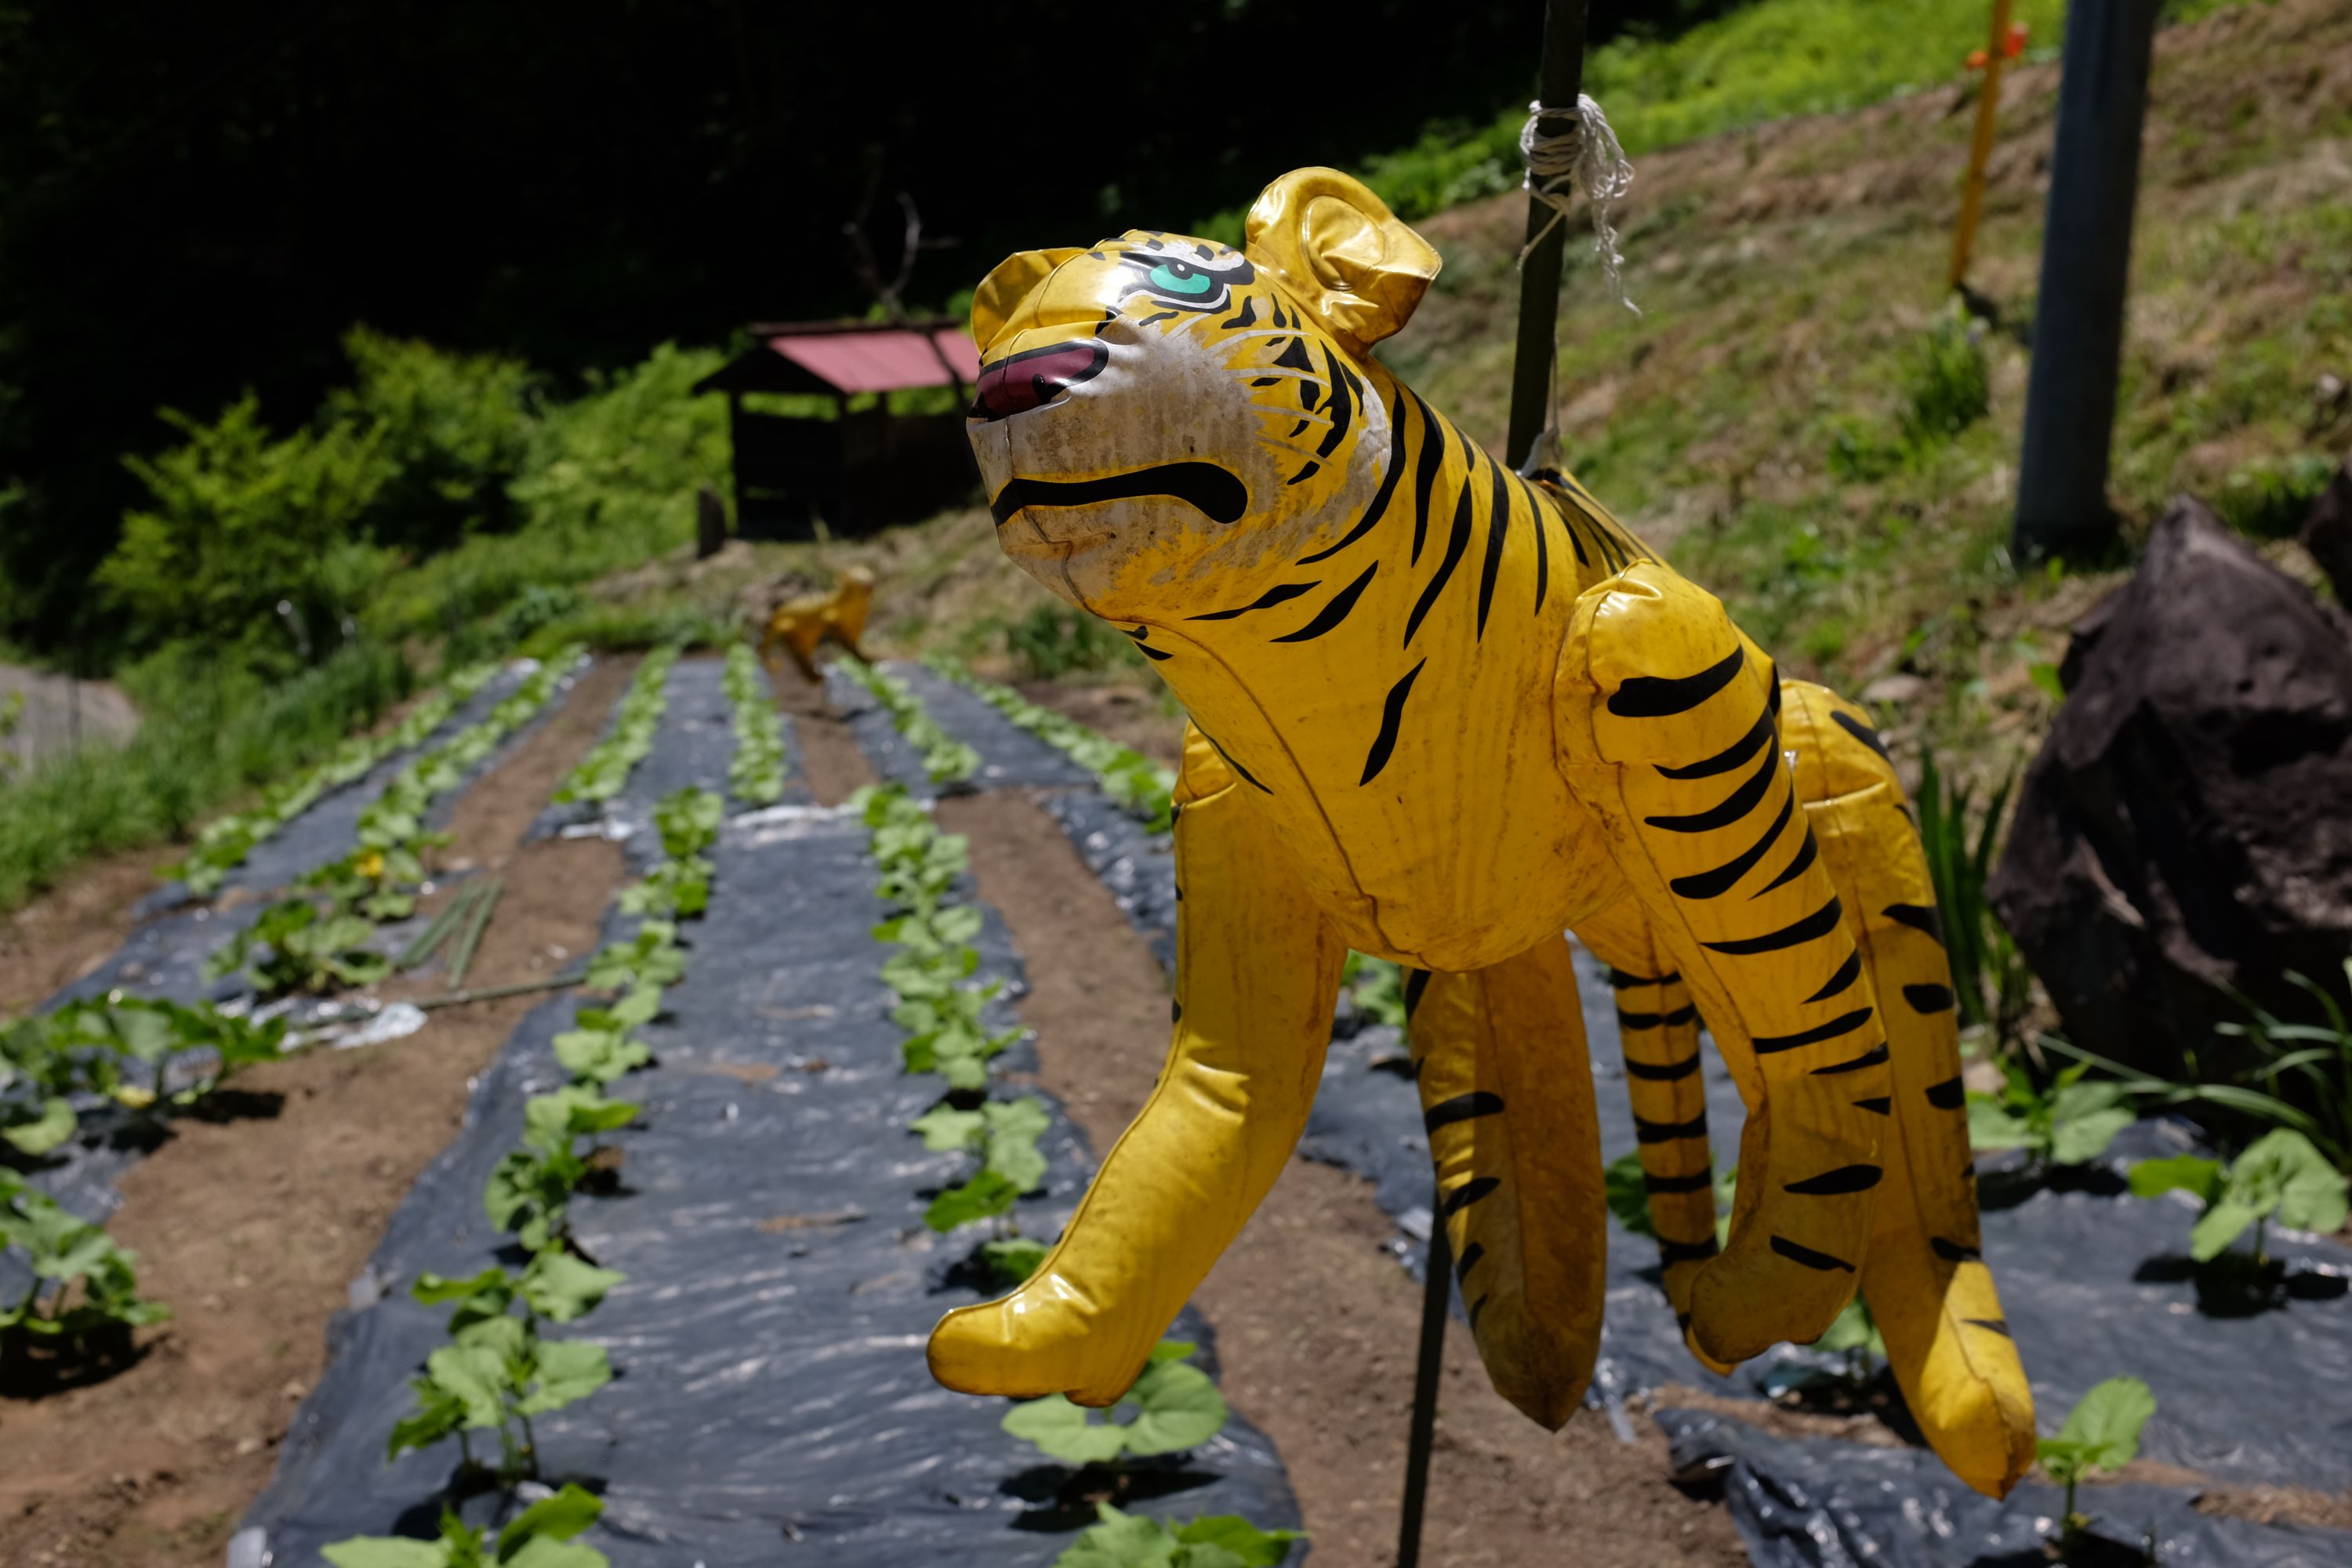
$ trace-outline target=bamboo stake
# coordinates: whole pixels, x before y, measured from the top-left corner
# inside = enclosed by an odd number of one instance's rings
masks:
[[[481,890],[479,883],[459,889],[426,927],[395,960],[395,970],[405,972],[425,963],[457,927],[459,918]]]
[[[1954,237],[1948,288],[1960,289],[1967,277],[1987,183],[1987,170],[1995,135],[2000,80],[2005,62],[2013,0],[1994,0],[1981,88],[1969,164],[1963,185],[1961,208]]]
[[[454,992],[460,985],[503,890],[503,879],[494,879],[486,884],[484,890],[477,900],[467,924],[452,953],[449,989]]]
[[[570,987],[581,983],[583,976],[577,973],[552,976],[544,979],[450,992],[438,996],[417,999],[412,1005],[425,1011]]]

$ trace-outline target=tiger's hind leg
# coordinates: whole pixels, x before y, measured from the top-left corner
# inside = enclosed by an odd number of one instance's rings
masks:
[[[1650,1219],[1658,1242],[1664,1289],[1680,1321],[1687,1321],[1692,1286],[1699,1266],[1718,1253],[1712,1156],[1700,1060],[1700,1022],[1691,994],[1637,900],[1627,897],[1578,925],[1574,934],[1609,967]]]
[[[1988,1496],[2004,1496],[2034,1459],[2034,1422],[2031,1393],[1980,1249],[1950,970],[1937,931],[1934,889],[1900,785],[1864,711],[1818,685],[1783,681],[1782,737],[1795,757],[1795,782],[1814,839],[1883,1009],[1892,1057],[1893,1127],[1881,1150],[1885,1173],[1862,1283],[1907,1404],[1931,1444],[1957,1475]]]
[[[1870,1237],[1890,1105],[1886,1045],[1873,993],[1832,888],[1796,814],[1790,771],[1780,751],[1770,669],[1712,597],[1654,563],[1639,562],[1581,594],[1571,623],[1555,689],[1562,773],[1598,820],[1613,858],[1702,1012],[1747,1105],[1729,1240],[1718,1256],[1696,1265],[1686,1338],[1711,1365],[1747,1359],[1779,1341],[1814,1342],[1853,1297]]]
[[[1436,1173],[1437,1215],[1447,1234],[1475,1339],[1496,1390],[1529,1417],[1553,1430],[1566,1422],[1580,1403],[1597,1352],[1606,1282],[1606,1209],[1593,1091],[1573,968],[1566,941],[1556,938],[1499,964],[1467,973],[1408,973],[1407,994],[1413,1066]]]

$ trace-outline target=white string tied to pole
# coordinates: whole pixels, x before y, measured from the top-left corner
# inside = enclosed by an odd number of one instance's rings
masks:
[[[1549,134],[1543,128],[1548,118],[1556,121],[1567,117],[1535,101],[1518,141],[1526,173],[1522,188],[1550,210],[1550,217],[1518,254],[1521,268],[1534,247],[1570,216],[1571,190],[1580,185],[1593,207],[1594,252],[1609,287],[1619,301],[1638,316],[1642,313],[1626,294],[1622,274],[1623,262],[1611,209],[1630,190],[1634,172],[1601,108],[1590,95],[1581,94],[1565,129]]]

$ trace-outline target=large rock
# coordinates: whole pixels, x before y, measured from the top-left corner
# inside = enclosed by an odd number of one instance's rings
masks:
[[[2317,500],[2301,530],[2300,540],[2329,577],[2339,603],[2352,606],[2352,458],[2347,458]]]
[[[2183,497],[2156,524],[2140,571],[2079,623],[2061,673],[2069,694],[2028,776],[1990,897],[2063,1013],[2068,1037],[2088,1050],[2178,1078],[2193,1050],[2206,1078],[2244,1065],[2243,1043],[2214,1036],[2213,1026],[2247,1016],[2220,987],[2230,986],[2286,1017],[2313,1018],[2315,1004],[2284,977],[2299,971],[2349,1005],[2342,963],[2352,951],[2352,620],[2266,563],[2202,504]]]

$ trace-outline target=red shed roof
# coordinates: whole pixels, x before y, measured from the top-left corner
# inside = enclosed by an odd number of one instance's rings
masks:
[[[904,328],[878,324],[816,322],[754,326],[751,331],[760,345],[698,384],[695,391],[827,391],[845,396],[951,384],[949,364],[967,384],[978,379],[980,356],[970,339],[959,326],[936,319]]]
[[[977,379],[980,370],[979,357],[971,339],[952,328],[925,333],[891,328],[869,332],[814,335],[782,335],[767,338],[767,346],[847,395],[950,384],[948,364],[968,384]]]

